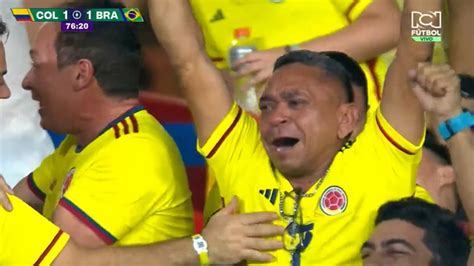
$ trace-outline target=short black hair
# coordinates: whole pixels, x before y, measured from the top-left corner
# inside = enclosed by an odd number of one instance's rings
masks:
[[[355,85],[362,89],[363,100],[366,111],[368,108],[368,96],[367,79],[365,74],[363,70],[358,63],[358,62],[346,54],[342,52],[334,51],[325,51],[320,53],[327,56],[332,59],[338,62],[345,68],[348,73],[350,78],[350,82]]]
[[[282,56],[277,59],[274,65],[273,72],[282,67],[290,64],[299,63],[307,66],[319,68],[325,71],[329,75],[337,79],[341,83],[348,102],[353,102],[354,98],[352,88],[350,81],[350,76],[346,70],[340,63],[326,55],[317,52],[306,50],[299,50],[295,51],[292,51]]]
[[[466,266],[470,250],[470,244],[468,238],[460,226],[458,221],[451,212],[438,206],[414,197],[410,197],[397,201],[388,202],[380,207],[375,222],[375,226],[385,221],[397,219],[403,220],[420,228],[425,231],[423,241],[427,247],[433,254],[433,259],[430,265],[445,266]]]
[[[81,59],[87,59],[92,62],[94,69],[94,75],[106,95],[124,98],[137,98],[141,82],[142,61],[141,56],[141,46],[138,40],[134,23],[122,22],[98,22],[94,23],[92,32],[60,32],[57,37],[55,45],[58,62],[58,67],[63,67],[74,63]],[[124,8],[123,4],[105,0],[84,0],[82,1],[73,1],[60,5],[63,7],[83,9],[92,8]]]

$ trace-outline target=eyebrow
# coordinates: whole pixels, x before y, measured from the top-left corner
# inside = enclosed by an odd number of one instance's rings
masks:
[[[295,90],[291,90],[289,91],[285,91],[281,93],[281,97],[285,99],[293,98],[293,97],[302,95],[304,94],[299,91]]]
[[[361,248],[361,250],[365,248],[375,249],[375,244],[371,242],[367,241],[365,242],[364,242]]]
[[[406,247],[412,251],[415,252],[416,250],[416,248],[411,244],[407,241],[403,239],[390,239],[386,241],[385,240],[382,244],[382,247],[387,247],[391,245],[398,244],[400,244]]]
[[[262,102],[268,101],[272,101],[273,99],[273,97],[265,95],[263,95],[262,97],[261,95],[260,102],[264,101]]]

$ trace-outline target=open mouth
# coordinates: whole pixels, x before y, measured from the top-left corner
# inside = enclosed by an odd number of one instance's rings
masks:
[[[283,138],[278,138],[272,141],[272,145],[276,147],[277,148],[290,148],[296,145],[299,141],[300,140],[296,138],[286,137],[281,137]]]

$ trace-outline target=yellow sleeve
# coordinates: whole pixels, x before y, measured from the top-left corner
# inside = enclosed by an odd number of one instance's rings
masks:
[[[25,203],[14,196],[9,196],[13,206],[13,212],[8,212],[0,207],[0,228],[1,232],[0,243],[0,265],[51,265],[54,260],[66,245],[70,237],[61,231],[58,227],[42,216]]]
[[[376,131],[379,139],[383,140],[386,145],[383,145],[389,147],[393,155],[402,159],[407,159],[411,161],[413,156],[419,154],[423,145],[425,136],[422,137],[420,143],[414,144],[409,141],[394,129],[385,118],[382,113],[379,107],[376,112],[375,116]]]
[[[169,232],[174,228],[179,232],[170,232],[168,233],[183,236],[183,231],[188,227],[181,218],[187,215],[191,217],[192,213],[190,198],[185,172],[178,154],[170,150],[170,144],[158,141],[156,137],[148,137],[141,135],[125,135],[109,146],[101,150],[89,167],[74,173],[69,187],[58,203],[79,219],[101,238],[106,244],[112,244],[121,239],[129,232],[151,215],[160,216],[160,220],[152,226],[159,227],[166,223]],[[174,217],[179,217],[181,223],[173,222]],[[192,225],[192,217],[188,220]]]
[[[207,141],[202,146],[198,141],[197,149],[201,155],[205,157],[213,173],[221,191],[221,195],[227,195],[226,188],[231,188],[233,183],[236,181],[231,179],[238,176],[237,173],[241,167],[245,167],[252,158],[254,154],[263,148],[261,144],[257,121],[247,113],[242,110],[235,102],[229,112],[216,128]]]
[[[334,5],[335,5],[342,14],[347,18],[349,22],[352,22],[358,18],[373,1],[374,0],[333,0]]]
[[[58,176],[56,176],[55,171],[58,167],[58,162],[62,161],[59,157],[63,157],[71,145],[74,145],[75,142],[72,136],[68,135],[58,148],[50,155],[42,161],[40,166],[27,176],[27,182],[28,186],[33,193],[40,199],[44,201],[47,194],[50,194],[52,189],[53,185],[57,182]]]

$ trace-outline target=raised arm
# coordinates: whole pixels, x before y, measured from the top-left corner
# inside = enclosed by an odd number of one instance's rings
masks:
[[[400,34],[401,34],[397,50],[396,56],[387,73],[381,105],[381,112],[394,129],[398,132],[414,145],[418,145],[421,141],[424,130],[424,111],[411,89],[415,84],[414,80],[410,80],[409,71],[416,69],[419,63],[430,61],[432,54],[433,44],[428,42],[415,42],[411,37],[411,12],[414,11],[425,13],[432,11],[439,11],[441,8],[441,0],[406,0],[403,8]]]
[[[448,54],[449,62],[453,69],[458,73],[474,75],[474,54],[472,51],[472,47],[474,47],[474,28],[472,27],[474,24],[474,18],[473,14],[474,8],[474,1],[470,0],[448,0],[449,12],[449,29],[448,27],[449,35],[449,43]]]
[[[432,112],[437,116],[438,120],[443,122],[458,116],[462,113],[460,89],[460,82],[454,70],[450,69],[449,66],[430,66],[428,65],[424,68],[430,68],[431,75],[436,76],[436,82],[424,87],[415,87],[414,90],[421,103],[426,110]],[[456,174],[456,183],[458,192],[463,206],[465,210],[472,228],[474,217],[474,163],[474,135],[468,127],[447,140],[450,155]],[[468,265],[474,265],[474,253],[471,248],[471,255]]]
[[[232,99],[224,81],[220,74],[215,68],[207,56],[204,48],[202,34],[192,14],[189,4],[187,0],[149,0],[149,9],[152,25],[155,33],[168,54],[172,64],[179,77],[182,87],[184,95],[187,101],[195,122],[200,143],[205,143],[214,129],[229,111],[232,104]]]

